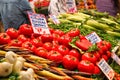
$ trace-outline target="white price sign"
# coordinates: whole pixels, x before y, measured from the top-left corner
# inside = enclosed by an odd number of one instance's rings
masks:
[[[73,13],[77,12],[77,8],[76,5],[75,0],[65,0],[66,5],[67,9],[68,14],[69,13]]]
[[[112,53],[111,58],[112,56],[113,60],[115,60],[117,64],[119,64],[120,66],[120,58],[114,53]]]
[[[93,33],[87,35],[86,37],[85,35],[86,39],[87,39],[93,44],[94,44],[101,41],[101,39],[95,32],[91,32]]]
[[[49,14],[49,16],[52,20],[54,24],[60,24],[60,22],[57,18],[56,16],[51,14],[50,16]]]
[[[30,20],[34,33],[39,34],[50,34],[50,33],[46,19],[44,15],[43,14],[39,14],[31,12],[28,12],[28,16]]]
[[[101,59],[97,64],[98,66],[106,76],[109,80],[113,80],[115,74],[114,71],[108,64],[104,59]]]
[[[115,54],[119,48],[120,46],[120,41],[117,46],[113,48],[111,57],[112,57],[113,60],[117,62],[116,63],[120,65],[120,58]]]

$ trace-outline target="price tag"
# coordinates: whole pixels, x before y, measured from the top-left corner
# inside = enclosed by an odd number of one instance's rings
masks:
[[[115,74],[113,70],[104,59],[101,59],[97,64],[98,66],[106,76],[109,80],[113,80]]]
[[[119,41],[117,46],[113,48],[111,57],[112,57],[113,60],[117,62],[116,63],[120,65],[120,58],[115,54],[119,48],[120,47],[120,43]]]
[[[69,13],[73,13],[77,12],[77,8],[76,5],[75,0],[65,0],[66,5],[67,9],[68,14]]]
[[[113,52],[111,56],[114,61],[116,61],[116,63],[120,65],[120,58],[114,53]]]
[[[92,32],[92,33],[86,36],[85,35],[86,39],[87,39],[93,44],[94,44],[101,41],[101,38],[94,32]]]
[[[49,16],[52,20],[54,24],[60,24],[60,22],[57,18],[56,16],[51,14],[50,16],[49,14]]]
[[[38,14],[31,12],[27,12],[28,14],[28,16],[30,20],[34,33],[39,34],[50,34],[50,33],[47,23],[45,16],[42,14]]]

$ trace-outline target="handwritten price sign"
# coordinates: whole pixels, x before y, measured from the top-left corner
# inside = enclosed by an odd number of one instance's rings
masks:
[[[45,16],[42,14],[37,14],[32,12],[28,12],[28,16],[30,20],[34,33],[39,34],[50,34],[50,33],[47,23]]]
[[[77,12],[77,10],[75,0],[65,0],[66,2],[65,1],[66,5],[68,14],[69,13],[73,13]]]

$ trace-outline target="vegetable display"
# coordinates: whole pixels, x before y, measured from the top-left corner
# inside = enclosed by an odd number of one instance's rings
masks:
[[[8,73],[4,73],[4,72],[4,70],[0,69],[1,73],[0,76],[3,80],[7,79],[12,80],[18,80],[19,77],[22,80],[93,80],[101,78],[100,80],[105,79],[100,77],[103,74],[101,70],[98,66],[97,63],[102,59],[106,60],[106,61],[115,71],[115,75],[114,79],[117,80],[117,77],[119,80],[119,66],[115,67],[116,64],[111,61],[112,50],[117,44],[119,40],[119,33],[120,26],[118,22],[113,17],[109,16],[106,14],[98,13],[97,11],[95,15],[91,14],[96,12],[94,11],[90,11],[90,13],[87,12],[89,11],[81,11],[81,12],[70,14],[65,13],[58,16],[59,21],[60,20],[61,24],[53,24],[50,18],[48,23],[49,27],[49,29],[51,34],[34,34],[32,30],[31,25],[27,24],[22,24],[18,30],[10,29],[3,33],[0,33],[0,67],[8,69]],[[97,34],[101,39],[102,40],[93,44],[86,36],[91,33],[96,32]],[[118,47],[117,55],[119,56],[119,49]],[[11,35],[16,34],[14,37]],[[7,66],[4,67],[4,65],[9,65]],[[104,17],[102,15],[107,15]],[[30,77],[27,76],[30,75]]]

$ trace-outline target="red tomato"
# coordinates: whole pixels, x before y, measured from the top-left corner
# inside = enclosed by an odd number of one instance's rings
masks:
[[[58,50],[59,42],[55,40],[53,40],[52,43],[53,45],[52,50]]]
[[[53,38],[54,37],[50,34],[42,34],[41,36],[42,42],[52,42]]]
[[[71,37],[75,37],[80,35],[80,30],[78,28],[74,28],[70,30],[67,34]]]
[[[16,39],[18,37],[19,33],[17,29],[13,28],[8,28],[6,32],[10,37],[12,39]]]
[[[21,35],[22,34],[26,36],[29,36],[33,33],[32,26],[31,26],[28,24],[23,24],[19,27],[19,31]]]
[[[107,55],[102,55],[102,58],[106,61],[108,61],[108,59]]]
[[[49,51],[52,50],[53,44],[50,42],[45,42],[43,45],[44,48]]]
[[[79,61],[77,58],[71,55],[66,55],[63,57],[63,61],[62,64],[64,67],[65,68],[71,70],[73,70],[77,68]]]
[[[87,60],[95,64],[96,64],[97,60],[97,59],[93,53],[87,53],[87,52],[82,55],[82,60]]]
[[[101,57],[100,53],[97,51],[93,51],[95,52],[92,52],[97,59],[97,61],[99,61]]]
[[[78,52],[79,51],[75,49],[71,49],[68,54],[69,55],[71,55],[75,57],[79,60],[80,60],[81,56],[82,55]]]
[[[81,60],[78,64],[78,70],[82,72],[93,73],[94,73],[95,65],[89,61],[87,60]]]
[[[53,34],[55,30],[53,28],[49,28],[50,33]]]
[[[21,47],[22,43],[23,42],[17,39],[12,39],[14,40],[11,40],[9,44],[10,46],[14,46]]]
[[[58,45],[58,52],[60,52],[63,56],[68,54],[69,53],[69,49],[65,46],[64,45],[60,45],[59,47]]]
[[[81,49],[86,51],[86,50],[90,49],[88,48],[92,46],[92,44],[89,40],[85,39],[80,39],[82,40],[77,40],[75,43],[75,45]]]
[[[99,67],[97,66],[95,66],[94,73],[95,74],[100,74],[100,72],[101,72]]]
[[[111,52],[109,51],[106,52],[108,59],[111,57]]]
[[[0,43],[1,45],[6,44],[8,44],[10,41],[11,40],[9,35],[6,33],[0,33]]]
[[[25,41],[27,42],[22,43],[22,47],[30,50],[34,52],[36,51],[36,47],[29,41]]]
[[[41,47],[38,47],[36,50],[35,54],[41,57],[46,58],[47,58],[48,52],[45,48]]]
[[[69,35],[64,35],[59,38],[59,43],[68,47],[69,47],[69,41],[70,43],[72,39],[71,38]]]
[[[37,38],[41,35],[39,34],[37,34],[33,33],[31,35],[31,39]]]
[[[62,36],[65,34],[64,32],[58,29],[57,28],[54,32],[54,33],[59,35]]]
[[[53,40],[59,41],[60,35],[55,33],[53,33],[52,36],[53,36]]]
[[[111,48],[111,43],[107,41],[103,40],[105,41],[102,41],[103,44],[107,46],[107,50],[110,50]]]
[[[23,42],[30,40],[29,39],[25,37],[25,36],[21,34],[22,35],[19,35],[17,39]]]
[[[48,53],[47,59],[48,58],[50,60],[55,62],[56,63],[61,63],[63,58],[63,57],[58,51],[52,50],[49,52]]]
[[[106,52],[108,49],[108,47],[104,41],[99,42],[97,44],[97,48],[98,46],[99,50],[102,50],[104,54],[105,52],[106,54]]]
[[[35,38],[31,40],[31,43],[35,45],[36,47],[40,47],[44,45],[43,44],[42,40],[39,39],[39,38]]]

